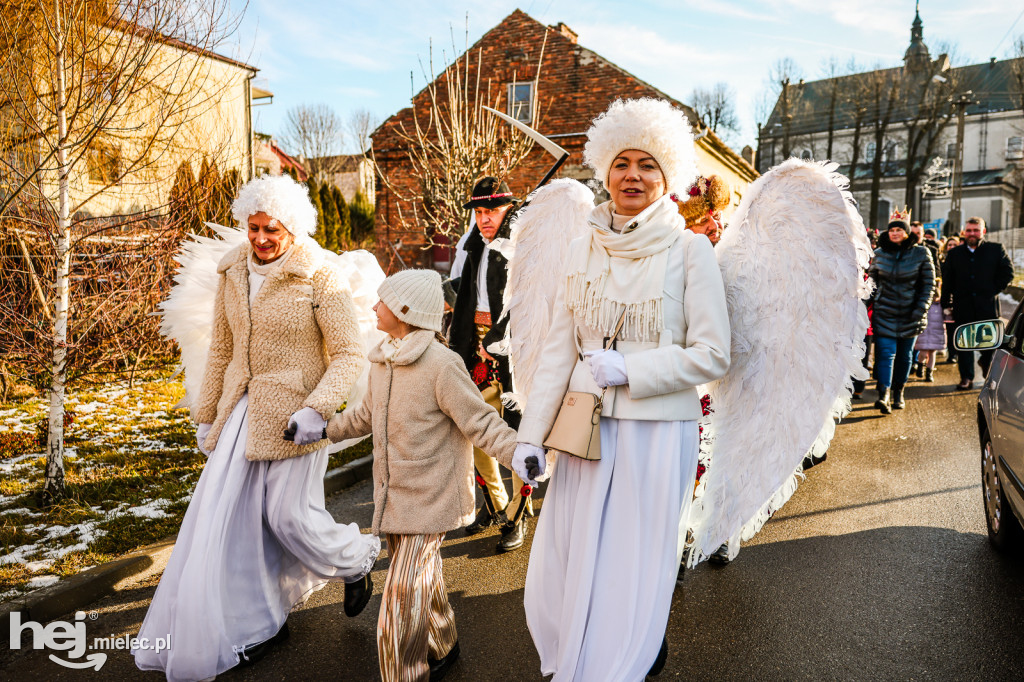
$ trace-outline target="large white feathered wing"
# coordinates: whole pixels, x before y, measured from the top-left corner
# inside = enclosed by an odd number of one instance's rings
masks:
[[[173,277],[173,284],[168,295],[159,306],[162,321],[160,330],[163,336],[174,341],[179,346],[186,394],[176,407],[192,408],[198,399],[212,336],[213,310],[218,280],[217,265],[228,252],[246,241],[246,233],[240,229],[207,223],[217,236],[216,238],[190,234],[181,244],[176,260],[180,264]]]
[[[325,250],[326,260],[339,268],[348,283],[354,302],[363,343],[364,356],[383,339],[384,333],[377,329],[377,319],[372,307],[378,302],[377,291],[386,276],[374,255],[364,250],[349,251],[338,254]],[[369,363],[365,362],[360,376],[351,389],[346,404],[346,409],[351,409],[359,406],[366,394],[368,387]],[[330,452],[337,452],[362,438],[330,445]]]
[[[247,238],[243,229],[207,223],[218,238],[190,235],[182,244],[177,260],[179,264],[170,293],[160,306],[162,316],[161,333],[176,342],[180,349],[186,394],[177,407],[192,407],[198,398],[212,336],[213,308],[218,282],[217,265],[230,250],[245,242]],[[382,339],[382,333],[376,329],[376,317],[372,309],[377,300],[376,290],[386,276],[374,256],[365,250],[350,251],[339,254],[323,250],[324,260],[339,269],[353,296],[365,354]],[[357,407],[367,392],[368,364],[354,385],[347,400],[347,407]],[[330,445],[330,452],[336,452],[361,439]]]
[[[525,204],[511,224],[508,243],[500,246],[502,253],[509,259],[508,274],[503,303],[503,316],[509,317],[505,340],[497,351],[509,355],[514,391],[503,396],[506,405],[521,410],[532,385],[534,374],[540,362],[547,333],[549,329],[556,293],[564,278],[571,240],[586,234],[588,217],[594,206],[594,196],[591,190],[577,180],[557,179],[531,193]]]
[[[803,457],[826,452],[838,419],[850,411],[851,378],[868,378],[862,365],[868,321],[863,301],[872,287],[863,277],[872,253],[863,224],[847,190],[847,179],[835,173],[836,165],[789,159],[753,183],[715,250],[725,285],[731,328],[731,370],[710,389],[713,412],[710,417],[711,457],[689,520],[692,537],[691,566],[707,557],[728,540],[731,556],[738,552],[740,541],[750,539],[770,516],[790,498],[799,483]]]

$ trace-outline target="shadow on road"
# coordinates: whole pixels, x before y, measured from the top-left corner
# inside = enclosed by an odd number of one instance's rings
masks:
[[[744,547],[736,561],[721,570],[703,565],[687,574],[683,587],[677,590],[670,622],[670,670],[681,675],[713,679],[923,679],[1022,679],[1024,670],[1024,557],[1002,557],[994,552],[983,535],[929,527],[897,527]]]

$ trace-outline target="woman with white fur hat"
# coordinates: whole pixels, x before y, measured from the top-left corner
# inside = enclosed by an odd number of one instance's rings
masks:
[[[694,141],[684,114],[661,99],[616,100],[591,126],[583,155],[612,197],[594,209],[589,219],[589,233],[572,244],[573,256],[555,302],[551,326],[521,422],[513,466],[529,483],[545,473],[544,445],[568,390],[604,395],[600,427],[600,460],[590,461],[561,453],[551,479],[533,541],[524,599],[528,624],[541,660],[541,672],[558,680],[632,682],[660,672],[668,655],[665,634],[696,476],[701,408],[697,386],[722,378],[730,364],[730,334],[722,277],[708,237],[687,230],[670,193],[684,194],[696,176]]]
[[[198,403],[192,408],[200,447],[209,458],[189,504],[171,556],[138,637],[174,642],[167,650],[133,649],[137,667],[164,671],[168,680],[204,680],[242,663],[253,662],[288,635],[286,619],[291,608],[330,580],[346,581],[345,610],[349,616],[361,612],[373,591],[369,573],[381,548],[377,537],[361,534],[357,524],[338,524],[325,509],[323,481],[328,457],[323,431],[328,419],[342,405],[364,365],[362,341],[350,292],[312,238],[317,216],[306,189],[286,176],[257,178],[242,187],[232,206],[232,216],[248,232],[248,242],[229,252],[219,264],[212,340]],[[294,443],[282,439],[286,427],[295,432]]]

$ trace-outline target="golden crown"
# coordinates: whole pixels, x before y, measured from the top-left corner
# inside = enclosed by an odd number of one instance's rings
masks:
[[[896,208],[891,213],[889,220],[892,221],[900,220],[905,222],[910,223],[911,210],[906,205],[903,210]]]

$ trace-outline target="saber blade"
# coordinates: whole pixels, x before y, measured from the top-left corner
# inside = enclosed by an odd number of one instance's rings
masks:
[[[492,113],[510,124],[522,132],[540,145],[548,152],[558,160],[563,156],[567,158],[569,154],[566,150],[541,134],[532,128],[509,116],[488,106],[482,106],[482,108]]]

